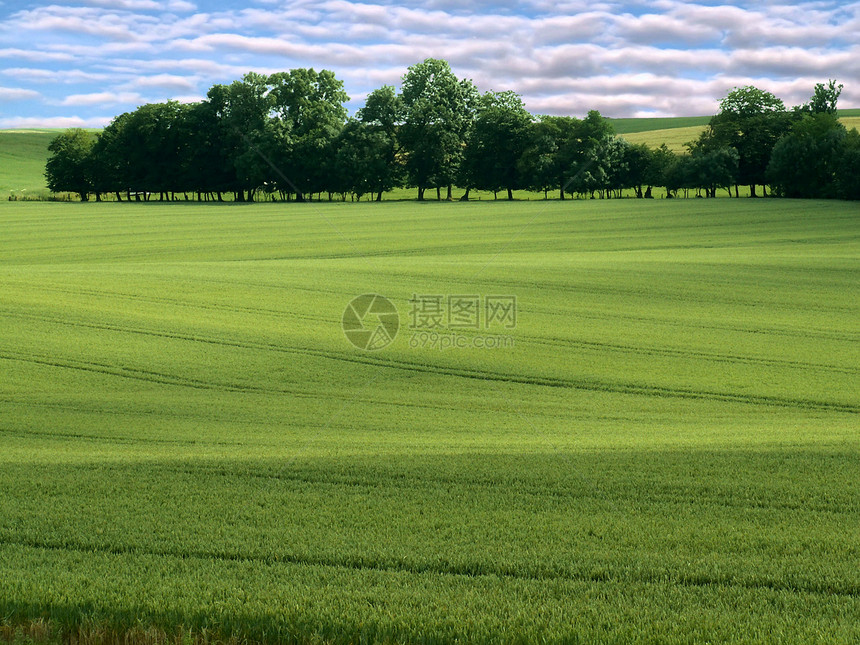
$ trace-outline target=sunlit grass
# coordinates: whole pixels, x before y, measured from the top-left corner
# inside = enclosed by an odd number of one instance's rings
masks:
[[[858,380],[860,360],[858,212],[851,203],[778,200],[614,201],[246,205],[0,204],[0,625],[0,638],[37,626],[44,640],[76,633],[83,642],[257,642],[457,641],[462,642],[856,642],[860,637]],[[469,339],[488,333],[512,336],[514,345],[494,350],[414,348],[409,314],[415,294],[516,295],[517,327],[457,331]],[[339,326],[346,303],[361,293],[382,293],[398,307],[402,328],[391,346],[371,354],[352,347]]]

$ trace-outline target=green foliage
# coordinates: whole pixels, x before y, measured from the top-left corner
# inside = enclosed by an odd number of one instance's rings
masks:
[[[782,100],[771,93],[752,86],[745,86],[731,91],[720,102],[720,113],[729,116],[742,120],[759,116],[765,114],[779,114],[785,112],[785,106]]]
[[[90,153],[94,144],[95,138],[89,131],[79,128],[74,128],[57,135],[48,146],[48,150],[52,155],[46,160],[45,175],[49,190],[56,192],[70,191],[78,193],[82,201],[87,201],[93,185]]]
[[[336,156],[334,174],[341,183],[335,188],[336,192],[353,194],[360,199],[364,194],[375,193],[380,201],[382,193],[388,191],[398,183],[394,160],[395,150],[395,142],[385,131],[383,126],[370,126],[361,121],[350,120],[341,132],[339,138],[335,143]]]
[[[397,128],[403,117],[403,104],[400,96],[396,92],[394,86],[385,86],[371,92],[368,96],[363,107],[358,110],[357,118],[365,124],[381,129],[392,139],[396,138]]]
[[[475,121],[467,139],[462,182],[469,187],[495,192],[507,188],[509,200],[513,198],[512,191],[523,187],[526,182],[522,177],[518,164],[524,153],[528,140],[532,118],[525,108],[520,96],[513,92],[488,92],[482,95],[478,103]]]
[[[837,202],[714,200],[562,203],[318,205],[310,211],[263,206],[0,204],[0,280],[3,290],[0,372],[0,624],[45,620],[69,643],[80,628],[124,638],[158,628],[174,642],[194,634],[236,642],[590,642],[851,643],[859,640],[860,574],[857,567],[858,305],[856,205]],[[515,294],[519,312],[512,348],[444,350],[410,346],[409,303],[415,293]],[[399,307],[404,327],[392,346],[374,354],[353,349],[340,330],[340,314],[353,295],[380,290]]]
[[[836,182],[837,194],[841,199],[860,200],[860,134],[855,127],[847,133],[838,163]]]
[[[721,110],[702,131],[693,117],[671,120],[686,127],[615,136],[613,122],[629,132],[630,121],[612,122],[593,110],[582,120],[569,117],[531,117],[515,92],[488,92],[481,97],[470,80],[458,80],[446,61],[432,58],[408,68],[400,95],[391,85],[373,91],[347,127],[346,94],[333,72],[297,69],[266,76],[249,72],[240,81],[211,87],[204,102],[149,104],[117,117],[92,145],[54,162],[53,173],[65,173],[55,186],[77,186],[82,197],[114,193],[116,200],[180,199],[223,200],[223,192],[237,201],[305,199],[323,194],[360,197],[370,193],[380,202],[384,192],[400,187],[416,189],[420,201],[428,188],[445,189],[450,201],[454,184],[465,188],[464,201],[474,192],[506,190],[510,200],[518,190],[586,197],[652,196],[651,188],[664,184],[671,195],[681,189],[713,197],[720,187],[748,185],[750,197],[771,180],[778,195],[853,196],[853,152],[816,131],[802,134],[802,117],[823,114],[835,119],[841,84],[817,84],[810,102],[788,113],[778,97],[752,86],[734,89],[720,102]],[[692,150],[696,159],[666,159],[666,150],[677,153]],[[773,161],[773,148],[796,124],[796,129]],[[800,168],[790,168],[792,154],[804,157]],[[644,128],[665,125],[667,120],[645,120]],[[667,144],[658,154],[644,146]]]
[[[737,182],[750,186],[752,196],[756,195],[755,186],[766,184],[766,171],[772,151],[777,142],[790,128],[791,118],[782,101],[770,93],[751,86],[732,90],[720,103],[721,112],[712,118],[706,130],[695,144],[705,152],[734,147],[738,154]]]
[[[426,188],[431,187],[452,186],[458,177],[464,153],[464,144],[473,122],[479,94],[470,80],[457,80],[447,61],[430,58],[421,63],[411,66],[403,78],[401,97],[403,108],[403,123],[399,130],[399,139],[406,156],[406,168],[410,183],[418,188],[420,201]]]
[[[843,88],[843,84],[836,85],[836,81],[831,79],[826,86],[821,83],[816,84],[812,98],[807,104],[795,107],[795,111],[802,114],[828,114],[836,116],[838,112],[837,107],[837,102]]]
[[[826,112],[816,112],[805,116],[793,125],[791,132],[780,140],[774,148],[768,169],[768,176],[775,189],[782,195],[789,197],[805,197],[818,198],[835,197],[837,193],[837,173],[846,135],[846,130],[832,113]]]

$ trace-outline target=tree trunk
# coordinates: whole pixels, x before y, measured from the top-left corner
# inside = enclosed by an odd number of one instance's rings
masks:
[[[756,194],[756,185],[751,183],[750,188],[750,196],[751,198],[755,198],[759,195]]]
[[[381,190],[380,190],[377,195],[376,200],[377,202],[381,202],[382,200],[383,191]]]
[[[121,192],[117,191],[115,193],[118,202],[122,202],[123,201],[122,199]]]
[[[465,192],[463,196],[461,196],[460,201],[469,201],[470,191],[470,187],[467,187]]]
[[[418,189],[418,201],[424,201],[424,194],[425,190],[424,188],[419,186]]]
[[[513,201],[513,193],[511,188],[507,188],[507,192],[508,198],[509,201]]]
[[[560,200],[565,200],[565,197],[564,188],[562,185],[559,190],[560,190],[559,197],[560,195]]]
[[[447,201],[453,201],[452,191],[453,187],[450,183],[447,187],[447,195],[446,197]]]
[[[437,201],[441,201],[441,189],[438,185],[436,188],[437,196]]]

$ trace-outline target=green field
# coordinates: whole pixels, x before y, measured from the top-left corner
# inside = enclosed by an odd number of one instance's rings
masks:
[[[853,203],[776,200],[613,200],[539,203],[264,205],[0,204],[0,624],[7,635],[35,621],[66,641],[83,633],[91,642],[158,642],[158,636],[279,642],[702,642],[860,643],[860,286],[860,212]],[[415,347],[411,301],[415,295],[517,296],[516,328],[455,331],[468,344],[487,333],[514,339],[498,349]],[[391,346],[370,353],[351,346],[341,329],[341,314],[354,295],[382,293],[398,307],[401,329]]]
[[[696,141],[706,126],[692,126],[655,130],[636,132],[620,135],[632,144],[639,144],[644,143],[652,147],[658,147],[663,144],[666,144],[668,148],[677,154],[688,153],[687,143]]]
[[[709,116],[693,116],[689,117],[665,117],[643,118],[618,118],[610,119],[616,134],[623,135],[633,133],[637,133],[666,130],[670,129],[696,127],[700,129],[707,125],[711,117]]]
[[[19,195],[33,192],[40,194],[47,192],[45,176],[45,163],[49,155],[48,146],[59,131],[45,130],[0,130],[0,193],[4,200],[10,192]]]

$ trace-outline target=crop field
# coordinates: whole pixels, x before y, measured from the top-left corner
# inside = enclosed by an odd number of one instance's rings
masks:
[[[855,203],[779,200],[717,200],[245,205],[0,203],[0,637],[41,625],[46,638],[98,642],[228,641],[271,642],[857,643],[860,637],[860,213]],[[396,309],[399,326],[391,344],[371,352],[353,345],[342,328],[346,307],[360,294],[382,294]],[[451,311],[463,299],[479,303],[477,327],[459,313]],[[373,307],[361,324],[374,326]]]
[[[658,147],[664,143],[672,151],[678,154],[688,153],[687,143],[696,141],[705,127],[701,125],[687,126],[627,133],[620,136],[632,144],[639,144],[644,143],[652,147]]]
[[[49,155],[48,146],[59,131],[43,130],[0,130],[0,196],[4,199],[11,193],[21,196],[34,193],[40,194],[47,193],[46,182],[44,175],[45,163]]]
[[[711,116],[693,116],[689,117],[664,117],[642,118],[618,118],[610,119],[614,130],[617,134],[622,135],[671,129],[696,127],[700,130],[706,126],[710,120]]]

